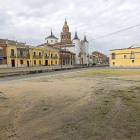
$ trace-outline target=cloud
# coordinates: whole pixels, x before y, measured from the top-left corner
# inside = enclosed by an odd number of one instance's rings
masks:
[[[13,39],[13,35],[16,40],[26,42],[31,45],[37,45],[41,44],[45,42],[45,37],[50,36],[51,27],[53,30],[53,32],[56,37],[60,38],[60,33],[61,33],[65,18],[67,19],[70,30],[72,34],[72,39],[74,36],[75,28],[77,28],[79,38],[82,39],[84,38],[84,32],[86,32],[87,38],[89,40],[127,28],[135,25],[139,24],[140,18],[140,8],[139,10],[140,5],[139,0],[119,0],[115,1],[109,0],[87,0],[89,1],[81,0],[67,0],[69,1],[61,0],[51,0],[53,1],[47,0],[16,0],[12,1],[10,0],[1,1],[0,10],[0,38],[4,38]],[[97,50],[108,55],[110,49],[124,48],[130,46],[134,44],[140,44],[140,35],[139,31],[140,27],[135,27],[135,28],[110,36],[103,38],[97,40],[89,41],[89,52]]]

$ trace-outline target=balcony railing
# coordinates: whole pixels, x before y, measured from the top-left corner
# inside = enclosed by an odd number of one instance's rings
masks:
[[[33,55],[33,58],[43,58],[43,55]]]
[[[49,58],[49,56],[45,56],[45,58]]]
[[[62,57],[61,55],[61,59],[70,59],[70,56],[64,56]]]
[[[16,58],[16,54],[11,53],[10,57],[12,58]]]
[[[130,59],[135,59],[135,56],[134,55],[130,55]]]
[[[17,57],[20,58],[29,58],[29,54],[18,54]]]
[[[58,56],[51,56],[52,59],[58,59]]]

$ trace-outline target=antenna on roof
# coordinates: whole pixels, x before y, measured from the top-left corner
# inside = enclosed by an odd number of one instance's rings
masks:
[[[13,35],[13,39],[14,41],[14,37]]]

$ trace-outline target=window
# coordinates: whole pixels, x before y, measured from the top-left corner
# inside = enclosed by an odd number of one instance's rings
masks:
[[[134,59],[134,51],[131,51],[131,55],[130,58],[133,59]]]
[[[57,57],[57,54],[55,54],[55,57]]]
[[[3,56],[2,49],[4,49],[0,47],[0,56]]]
[[[115,53],[112,53],[112,59],[115,59]]]
[[[50,41],[53,42],[53,40]]]
[[[34,60],[34,65],[36,65],[36,60]]]
[[[0,65],[3,65],[3,59],[0,59]]]
[[[23,60],[20,60],[20,64],[23,64]]]
[[[23,56],[23,50],[20,50],[20,56]]]
[[[134,60],[132,60],[132,63],[134,63]]]
[[[57,61],[55,61],[55,64],[57,64]]]
[[[127,55],[124,55],[124,59],[127,59]]]
[[[39,52],[39,56],[41,56],[41,52]]]
[[[33,52],[33,55],[36,56],[36,52]]]
[[[48,44],[48,39],[47,42]]]
[[[51,65],[53,65],[53,61],[51,61]]]
[[[51,59],[53,57],[53,53],[51,53]]]
[[[63,40],[63,36],[62,34],[62,38]]]
[[[113,65],[115,65],[115,62],[113,62]]]
[[[41,65],[41,60],[39,60],[39,65]]]
[[[14,49],[11,49],[11,56],[14,56]]]

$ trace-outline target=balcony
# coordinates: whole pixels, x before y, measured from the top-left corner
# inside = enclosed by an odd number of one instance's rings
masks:
[[[20,58],[29,58],[29,54],[18,54],[17,57]]]
[[[33,55],[33,58],[43,58],[43,55]]]
[[[11,53],[10,57],[12,58],[16,58],[16,54]]]
[[[135,56],[134,55],[130,55],[130,59],[135,59]]]
[[[61,59],[70,59],[70,56],[64,56],[62,57],[61,55]]]
[[[50,57],[46,55],[45,58],[49,58]]]
[[[58,59],[58,56],[51,56],[51,59]]]

